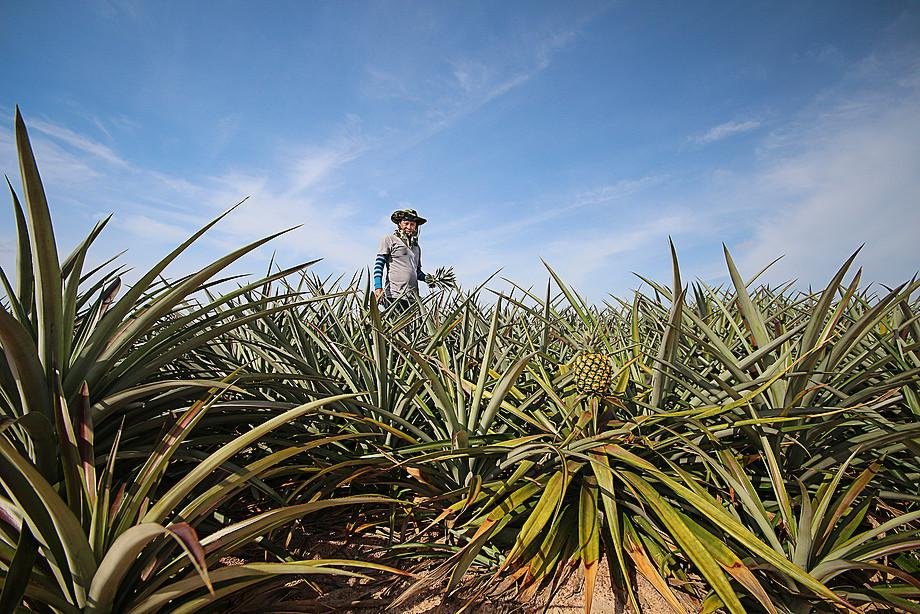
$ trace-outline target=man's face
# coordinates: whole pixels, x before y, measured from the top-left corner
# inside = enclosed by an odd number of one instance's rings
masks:
[[[401,231],[408,235],[415,235],[417,231],[417,223],[413,220],[401,220],[399,223],[399,227]]]

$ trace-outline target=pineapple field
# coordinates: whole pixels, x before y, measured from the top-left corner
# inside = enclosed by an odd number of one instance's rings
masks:
[[[22,187],[9,186],[18,237],[16,271],[1,271],[5,296],[0,311],[0,612],[405,611],[422,596],[444,597],[443,611],[538,611],[560,587],[576,582],[585,612],[599,611],[600,590],[613,591],[626,611],[644,611],[638,583],[651,587],[674,612],[920,612],[920,281],[885,289],[862,279],[853,256],[816,292],[758,283],[760,272],[739,271],[725,250],[729,284],[715,286],[683,280],[673,244],[673,278],[664,283],[644,278],[646,292],[591,305],[547,265],[547,287],[461,290],[451,280],[407,310],[380,311],[366,275],[320,279],[307,263],[273,267],[257,281],[226,277],[226,268],[279,235],[244,245],[180,280],[164,278],[163,271],[232,209],[203,227],[147,271],[130,273],[115,259],[90,270],[88,253],[105,254],[103,219],[70,253],[60,252],[26,127],[17,109],[16,132]],[[345,586],[361,595],[335,604],[325,594]]]

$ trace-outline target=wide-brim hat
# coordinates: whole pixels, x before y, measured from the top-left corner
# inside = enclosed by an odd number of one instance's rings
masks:
[[[427,222],[426,219],[418,215],[414,209],[403,209],[392,212],[391,221],[398,225],[401,221],[406,220],[415,221],[419,226]]]

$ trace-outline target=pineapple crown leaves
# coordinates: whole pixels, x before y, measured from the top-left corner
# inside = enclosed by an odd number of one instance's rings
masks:
[[[426,275],[425,280],[429,287],[437,289],[458,289],[455,274],[452,267],[438,267],[434,272]]]
[[[601,330],[603,325],[599,320],[595,320],[592,326],[575,331],[570,338],[565,339],[566,343],[575,349],[577,353],[590,353],[605,352],[607,343]]]

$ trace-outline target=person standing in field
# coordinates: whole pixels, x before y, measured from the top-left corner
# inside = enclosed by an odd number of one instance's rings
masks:
[[[395,301],[404,306],[409,306],[419,294],[419,281],[426,281],[426,275],[422,270],[421,249],[418,243],[419,227],[427,221],[412,209],[401,209],[392,213],[391,220],[398,226],[392,234],[384,236],[380,242],[375,262],[373,276],[375,298],[379,301],[384,300],[387,304]]]

